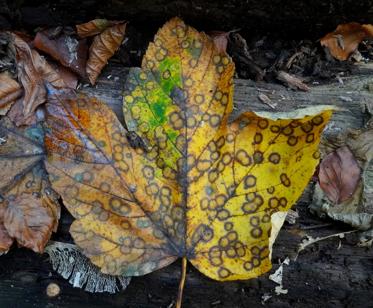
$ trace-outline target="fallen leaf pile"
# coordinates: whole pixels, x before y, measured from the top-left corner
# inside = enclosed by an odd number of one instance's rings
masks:
[[[13,106],[9,113],[9,116],[17,126],[28,124],[36,123],[35,112],[37,107],[46,102],[47,96],[45,85],[46,82],[51,84],[57,88],[65,88],[69,85],[58,72],[36,51],[30,48],[27,42],[17,35],[12,33],[12,42],[16,52],[17,72],[19,81],[22,85],[24,94],[21,100],[19,100]]]
[[[8,115],[0,118],[0,165],[3,175],[0,179],[0,253],[6,252],[14,241],[37,252],[42,252],[52,233],[56,229],[60,212],[59,197],[75,219],[69,230],[77,246],[102,273],[127,277],[144,275],[166,266],[179,258],[183,259],[183,280],[188,259],[200,272],[211,278],[220,281],[254,278],[271,269],[272,214],[288,211],[297,200],[310,180],[319,161],[318,146],[322,132],[332,113],[330,106],[311,107],[286,113],[246,112],[233,121],[227,121],[233,109],[233,86],[234,64],[226,52],[226,34],[215,35],[215,39],[188,26],[175,17],[159,30],[144,56],[141,68],[131,68],[124,89],[123,113],[128,130],[124,128],[109,107],[95,98],[76,93],[77,75],[88,78],[93,85],[102,69],[120,46],[126,30],[126,23],[119,21],[96,20],[77,26],[76,34],[63,27],[39,31],[33,41],[9,32],[17,66],[17,80],[6,73],[0,74],[0,79],[7,83],[0,86],[0,113]],[[345,186],[349,195],[354,189],[342,181],[341,185],[331,185],[329,190],[335,201],[345,200]],[[324,183],[338,179],[339,166],[331,158],[332,174],[327,159],[322,169],[326,175]],[[87,43],[93,35],[88,53]],[[49,56],[44,57],[34,47]]]
[[[125,35],[126,23],[122,21],[94,20],[89,23],[77,26],[77,34],[70,28],[60,27],[38,31],[34,39],[20,32],[1,32],[2,42],[7,42],[10,51],[14,51],[14,55],[6,55],[10,58],[9,63],[15,61],[17,80],[14,80],[8,72],[1,72],[0,77],[0,115],[8,115],[17,126],[35,124],[36,120],[35,112],[38,107],[46,102],[47,98],[46,84],[50,84],[57,89],[67,88],[76,89],[78,84],[78,77],[83,81],[88,78],[91,84],[95,84],[97,78],[109,59],[113,56],[119,47]],[[87,36],[94,36],[92,43],[88,50]]]
[[[125,23],[102,20],[97,24],[97,32],[91,31],[89,35],[98,35],[93,41],[90,51],[90,57],[87,64],[88,50],[86,39],[82,39],[65,29],[61,27],[39,31],[34,39],[20,32],[2,32],[2,43],[8,43],[10,63],[16,63],[16,79],[7,71],[0,73],[0,116],[7,116],[0,119],[0,168],[3,172],[0,181],[0,253],[6,252],[15,240],[21,246],[27,247],[37,252],[42,252],[51,235],[52,231],[56,231],[59,217],[59,208],[58,197],[50,185],[47,172],[44,167],[44,154],[43,130],[38,121],[36,113],[40,106],[47,102],[47,88],[59,89],[63,92],[68,88],[75,89],[78,83],[77,74],[83,79],[86,75],[86,69],[90,78],[91,62],[101,62],[94,67],[95,80],[109,58],[114,54],[123,39],[125,31]],[[44,57],[37,49],[51,57]],[[106,50],[102,53],[103,45]]]
[[[279,211],[287,211],[299,197],[313,173],[319,161],[318,146],[321,134],[331,115],[330,107],[311,108],[285,113],[245,113],[229,124],[228,119],[233,107],[233,82],[234,64],[224,51],[219,51],[210,37],[184,24],[180,19],[174,18],[161,28],[150,45],[143,60],[142,68],[131,68],[125,87],[123,108],[128,131],[124,129],[112,111],[103,102],[85,96],[63,95],[57,91],[53,92],[46,107],[46,136],[45,141],[48,158],[46,164],[53,188],[61,195],[63,202],[75,219],[70,230],[75,242],[87,257],[105,273],[114,275],[137,276],[146,274],[166,266],[179,258],[183,258],[184,271],[187,258],[203,274],[220,281],[253,278],[271,269],[268,240],[271,233],[271,215]],[[133,133],[143,140],[144,146],[133,148],[126,137]]]
[[[359,44],[364,40],[369,38],[373,38],[373,25],[367,24],[362,25],[358,23],[353,22],[345,24],[342,24],[337,27],[335,31],[329,33],[322,38],[320,40],[321,45],[327,47],[333,57],[339,60],[347,60],[352,53],[357,50]]]

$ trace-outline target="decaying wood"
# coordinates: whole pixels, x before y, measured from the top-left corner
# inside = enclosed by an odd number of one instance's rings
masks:
[[[294,109],[319,105],[335,105],[338,109],[335,113],[332,120],[327,128],[326,133],[331,134],[349,128],[357,128],[362,127],[366,118],[366,109],[373,105],[373,66],[366,65],[362,66],[357,66],[351,77],[345,77],[342,85],[336,78],[334,82],[323,85],[311,85],[309,92],[294,91],[279,84],[272,84],[264,82],[255,82],[251,80],[235,79],[234,86],[234,100],[235,104],[232,116],[233,118],[242,112],[250,110],[259,111],[289,111]],[[117,115],[119,119],[123,122],[122,104],[122,94],[124,83],[128,73],[128,69],[116,64],[110,64],[103,72],[95,88],[87,85],[82,85],[80,90],[90,95],[93,95],[106,102],[114,111]],[[258,96],[262,93],[266,95],[276,107],[275,109],[263,103]]]
[[[373,256],[372,249],[357,247],[357,233],[348,234],[345,239],[333,238],[312,245],[300,253],[295,262],[292,258],[297,254],[299,242],[307,235],[318,237],[351,230],[349,226],[311,216],[307,209],[310,199],[310,189],[304,194],[297,206],[299,217],[294,225],[285,224],[275,245],[273,261],[274,268],[271,272],[278,267],[278,261],[288,257],[292,260],[289,266],[284,266],[283,287],[288,290],[288,294],[278,295],[274,292],[276,284],[268,279],[268,274],[256,279],[246,281],[221,283],[208,279],[190,266],[188,272],[184,300],[184,307],[261,307],[263,303],[271,307],[368,307],[373,301]],[[166,268],[142,277],[134,278],[126,291],[115,295],[99,294],[90,294],[78,289],[72,288],[65,280],[54,273],[45,255],[41,256],[22,249],[15,249],[0,258],[0,307],[160,307],[171,307],[177,292],[181,262],[177,262]],[[282,111],[314,105],[327,104],[339,107],[325,133],[330,136],[348,128],[357,128],[362,126],[366,118],[366,111],[373,102],[373,69],[366,66],[356,68],[356,72],[350,77],[346,77],[342,85],[338,80],[324,85],[311,85],[308,92],[293,91],[279,84],[258,83],[248,80],[235,79],[235,101],[234,116],[245,110],[274,111],[271,107],[261,101],[259,94],[265,94],[275,106],[275,111]],[[122,122],[122,90],[128,69],[112,63],[102,74],[95,87],[82,85],[81,90],[97,97],[108,103]],[[68,229],[72,218],[65,212],[61,220],[59,231],[54,240],[69,241]],[[61,293],[52,299],[46,295],[46,288],[51,281],[61,286]]]

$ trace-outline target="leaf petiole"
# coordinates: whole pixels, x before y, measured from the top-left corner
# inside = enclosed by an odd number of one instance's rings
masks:
[[[176,304],[176,308],[181,308],[183,294],[184,284],[185,286],[186,275],[187,261],[186,257],[183,257],[182,260],[182,268],[180,281],[178,290],[178,294]]]

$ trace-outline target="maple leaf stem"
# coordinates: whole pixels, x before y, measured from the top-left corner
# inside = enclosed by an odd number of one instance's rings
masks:
[[[183,294],[184,284],[185,286],[186,275],[187,261],[186,257],[183,257],[182,260],[182,268],[180,281],[178,290],[178,294],[176,304],[176,308],[181,308]]]

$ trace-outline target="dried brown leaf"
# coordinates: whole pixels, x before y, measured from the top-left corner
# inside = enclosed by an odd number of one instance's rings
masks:
[[[20,86],[17,81],[16,81],[6,72],[2,72],[4,73],[0,73],[0,115],[5,115],[11,106],[22,94],[22,90]]]
[[[78,80],[77,76],[68,69],[60,65],[55,65],[57,66],[53,67],[56,72],[59,76],[64,82],[64,86],[71,89],[76,89],[78,84]],[[54,84],[53,82],[49,82],[49,83]]]
[[[352,22],[353,23],[342,24],[338,26],[334,32],[329,33],[322,38],[320,40],[321,45],[329,49],[330,52],[333,57],[339,60],[347,60],[352,53],[357,49],[361,41],[368,38],[373,37],[373,25],[369,24],[362,25],[358,23]]]
[[[9,113],[9,116],[17,126],[34,123],[35,121],[35,111],[39,105],[43,104],[46,100],[46,96],[45,81],[57,88],[66,88],[73,84],[71,81],[65,82],[61,75],[56,72],[49,63],[34,50],[30,48],[28,44],[18,36],[12,33],[13,42],[16,52],[17,71],[18,79],[22,85],[24,90],[24,96],[13,105]]]
[[[87,57],[87,46],[85,40],[78,40],[70,35],[63,34],[55,38],[48,36],[47,31],[42,31],[37,33],[34,40],[35,49],[36,48],[48,54],[56,60],[60,62],[63,66],[67,67],[80,76],[85,78],[85,69]]]
[[[123,21],[112,21],[105,19],[95,19],[85,23],[78,25],[76,25],[77,33],[79,37],[83,38],[96,35],[102,32],[109,27],[110,27],[117,24],[123,23]]]
[[[215,45],[219,51],[220,52],[226,52],[228,43],[228,39],[231,32],[215,31],[211,31],[213,32],[209,32],[209,36],[213,39]]]
[[[35,125],[24,128],[16,128],[6,116],[0,120],[0,137],[2,141],[0,145],[0,168],[2,172],[0,179],[0,253],[9,249],[13,238],[22,246],[27,247],[37,252],[42,252],[52,232],[56,230],[60,212],[57,194],[51,188],[47,174],[44,167],[43,131],[40,125]]]
[[[4,213],[5,207],[1,205],[3,204],[0,201],[0,255],[3,253],[8,251],[11,246],[13,242],[13,240],[9,235],[4,225],[4,221],[3,216],[4,218]]]
[[[126,29],[126,23],[122,23],[113,26],[107,29],[100,34],[95,37],[89,51],[89,58],[87,62],[86,72],[92,85],[94,85],[101,71],[107,63],[107,62],[114,54],[119,47],[124,37]]]
[[[22,194],[16,197],[13,201],[9,203],[4,213],[4,225],[10,237],[18,239],[16,240],[21,246],[29,248],[39,253],[43,252],[44,247],[51,235],[55,219],[52,211],[49,207],[44,205],[40,197],[28,194]]]
[[[359,182],[361,171],[357,162],[353,154],[347,146],[344,146],[339,148],[325,157],[320,164],[319,174],[318,177],[320,186],[331,202],[338,204],[345,201],[351,197],[355,191]]]

